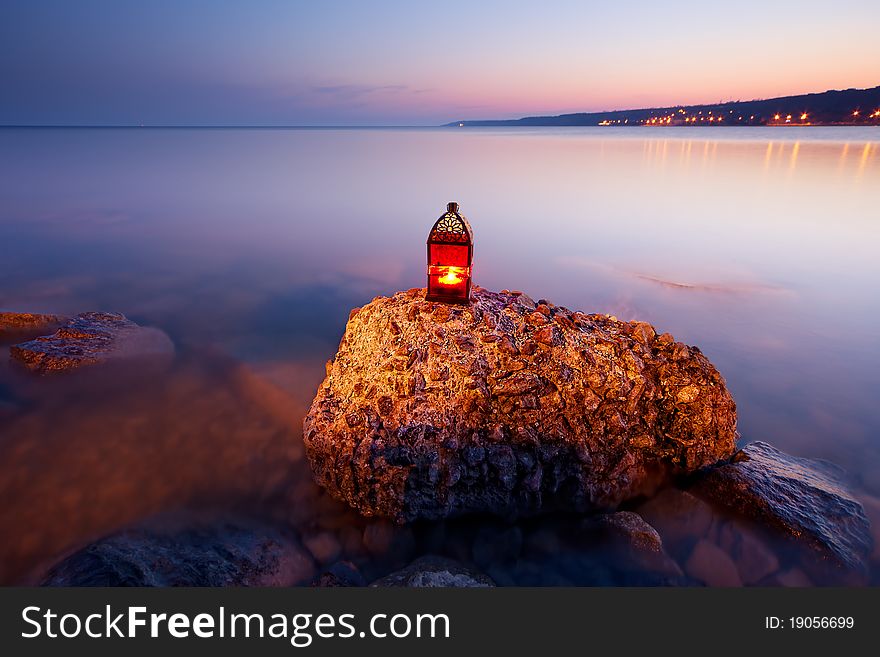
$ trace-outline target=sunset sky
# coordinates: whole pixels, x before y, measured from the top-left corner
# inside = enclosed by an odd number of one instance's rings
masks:
[[[864,0],[845,2],[660,2],[641,0],[622,2],[381,2],[252,0],[248,2],[81,0],[5,0],[0,6],[0,124],[291,125],[426,125],[461,119],[495,118],[764,97],[880,84],[880,57],[877,52],[880,1]]]

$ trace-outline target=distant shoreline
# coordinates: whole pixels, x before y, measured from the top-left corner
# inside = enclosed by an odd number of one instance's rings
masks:
[[[880,123],[833,123],[753,124],[741,125],[730,123],[716,123],[707,125],[693,124],[647,125],[643,124],[611,125],[585,124],[556,125],[544,124],[521,124],[517,125],[504,123],[483,124],[479,122],[471,122],[461,126],[454,124],[407,126],[384,125],[379,126],[271,126],[234,125],[214,126],[192,125],[50,125],[0,125],[0,130],[288,130],[292,131],[353,130],[410,130],[443,129],[461,127],[500,128],[521,127],[525,128],[548,127],[579,127],[592,128],[596,127],[619,128],[659,128],[766,128],[793,127],[806,128],[851,127],[855,128],[880,127]]]
[[[866,89],[829,90],[824,92],[774,98],[701,104],[571,113],[552,116],[533,116],[516,119],[458,120],[445,124],[450,127],[585,126],[622,127],[645,126],[692,127],[710,125],[719,126],[842,126],[880,126],[880,86]]]

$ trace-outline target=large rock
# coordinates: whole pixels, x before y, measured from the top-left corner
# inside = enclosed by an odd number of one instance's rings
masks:
[[[31,370],[42,373],[69,370],[84,366],[118,359],[169,356],[174,352],[173,344],[165,333],[155,328],[140,326],[118,313],[88,312],[76,316],[53,334],[15,345],[10,348],[12,358],[22,363]]]
[[[867,561],[872,549],[870,527],[862,506],[847,489],[842,480],[840,469],[830,463],[790,456],[763,442],[753,442],[737,453],[730,463],[707,470],[689,490],[707,500],[755,522],[773,534],[790,539],[796,547],[806,549],[808,557],[804,565],[820,582],[863,584],[867,576]]]
[[[79,551],[52,568],[42,583],[46,586],[288,586],[308,583],[315,574],[314,561],[294,537],[273,528],[227,524],[168,533],[140,529],[123,532],[99,541]]]
[[[475,289],[469,307],[427,302],[420,288],[377,299],[353,311],[336,355],[304,421],[304,441],[316,481],[366,515],[381,515],[404,521],[482,511],[511,516],[551,509],[595,510],[613,508],[626,499],[650,493],[669,478],[728,458],[735,451],[735,405],[719,373],[697,348],[687,346],[641,322],[624,322],[605,315],[588,315],[545,303],[536,304],[523,294]]]

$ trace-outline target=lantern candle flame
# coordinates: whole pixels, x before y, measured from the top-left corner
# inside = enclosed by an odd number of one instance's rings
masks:
[[[438,274],[437,282],[441,284],[446,285],[456,285],[462,282],[469,274],[468,268],[455,266],[434,266],[432,274]]]

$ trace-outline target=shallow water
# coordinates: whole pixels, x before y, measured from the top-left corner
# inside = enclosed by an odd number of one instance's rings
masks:
[[[343,330],[350,309],[379,294],[423,285],[426,232],[449,200],[458,200],[475,230],[475,282],[492,289],[517,289],[571,308],[641,319],[703,350],[725,377],[737,401],[742,442],[761,439],[793,454],[831,460],[848,469],[860,494],[880,497],[880,418],[875,401],[880,385],[880,259],[880,128],[546,129],[200,130],[168,129],[0,129],[0,310],[64,313],[109,309],[167,331],[178,347],[175,363],[131,372],[116,369],[38,380],[0,364],[1,582],[35,581],[44,566],[96,537],[156,513],[233,511],[295,521],[305,534],[333,533],[344,557],[362,554],[365,523],[321,495],[309,481],[298,426]],[[417,529],[397,556],[436,539],[437,528]],[[519,583],[555,583],[538,565],[530,576],[495,575]]]

